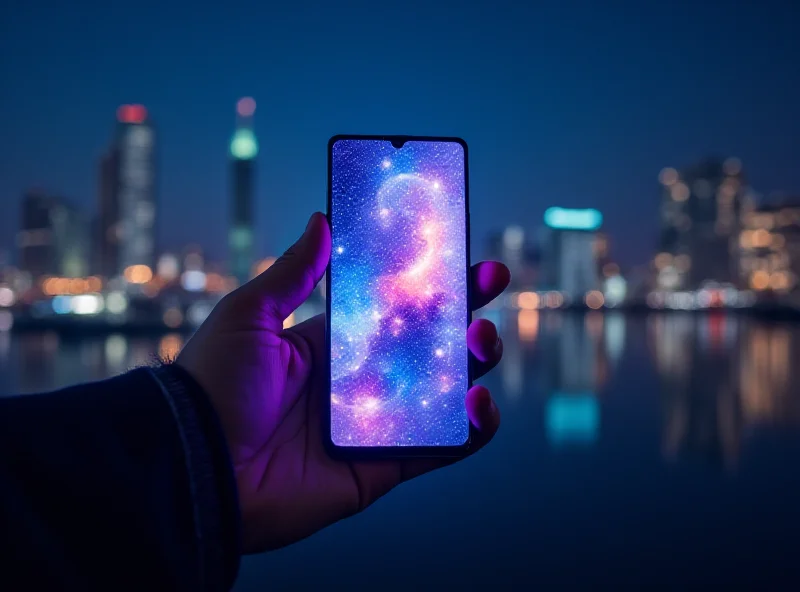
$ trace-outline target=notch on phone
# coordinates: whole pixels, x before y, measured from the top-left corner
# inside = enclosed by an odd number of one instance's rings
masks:
[[[395,137],[391,138],[391,143],[393,147],[397,149],[401,149],[404,145],[406,143],[407,139],[406,137]]]

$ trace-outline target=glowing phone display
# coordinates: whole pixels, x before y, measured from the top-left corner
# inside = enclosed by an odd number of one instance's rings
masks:
[[[329,271],[330,441],[337,447],[459,447],[469,442],[469,423],[463,402],[470,383],[466,332],[469,320],[468,297],[468,226],[466,149],[461,140],[408,138],[402,141],[378,138],[339,137],[330,142],[329,212],[332,236],[332,251]]]

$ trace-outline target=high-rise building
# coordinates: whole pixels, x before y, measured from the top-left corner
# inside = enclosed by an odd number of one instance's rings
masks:
[[[553,207],[546,210],[544,218],[547,229],[543,246],[543,254],[545,287],[561,291],[572,303],[581,303],[589,292],[596,291],[600,284],[597,261],[597,231],[602,223],[602,215],[595,209],[570,209]]]
[[[610,251],[610,238],[607,233],[598,231],[595,235],[594,248],[593,246],[595,259],[597,266],[598,274],[602,276],[608,276],[609,272],[606,266],[612,266],[616,267],[611,260]]]
[[[722,162],[714,159],[704,160],[680,172],[672,168],[664,168],[658,177],[662,185],[661,228],[659,251],[654,260],[659,288],[668,290],[697,289],[705,282],[735,283],[738,278],[736,258],[740,214],[747,191],[740,161],[733,157]]]
[[[530,235],[526,233],[522,227],[513,224],[500,232],[490,234],[487,239],[485,255],[491,259],[496,259],[504,262],[511,272],[511,290],[531,289],[536,283],[538,272],[539,254]]]
[[[66,201],[39,191],[30,191],[23,196],[21,229],[18,235],[19,259],[20,267],[35,278],[47,275],[56,275],[70,277],[80,277],[86,275],[88,266],[88,229],[79,211]]]
[[[742,217],[742,228],[739,238],[740,255],[739,260],[740,273],[743,285],[760,292],[770,291],[782,296],[797,293],[800,279],[800,200],[792,200],[779,205],[765,206],[745,213]]]
[[[155,262],[155,135],[146,110],[142,105],[122,105],[117,112],[117,123],[111,146],[101,160],[99,186],[99,214],[97,226],[97,255],[100,274],[110,277],[122,276],[126,268],[135,265],[146,265],[152,268]]]
[[[98,214],[93,230],[94,234],[93,263],[97,272],[108,277],[120,275],[119,261],[120,239],[120,230],[118,188],[119,170],[119,151],[113,147],[101,157],[99,171]]]
[[[231,272],[240,284],[249,280],[254,263],[253,241],[254,237],[254,215],[253,208],[254,202],[256,157],[258,152],[258,146],[253,129],[253,116],[256,105],[252,98],[246,97],[237,101],[237,126],[230,145],[232,183],[231,188],[231,216],[229,230],[229,247]]]

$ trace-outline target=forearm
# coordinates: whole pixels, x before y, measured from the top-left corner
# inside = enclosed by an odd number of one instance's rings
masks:
[[[0,581],[16,576],[29,587],[44,589],[124,589],[219,590],[231,586],[238,566],[238,512],[235,487],[224,441],[212,409],[197,385],[177,367],[142,368],[110,380],[69,388],[55,393],[0,399],[0,565]]]

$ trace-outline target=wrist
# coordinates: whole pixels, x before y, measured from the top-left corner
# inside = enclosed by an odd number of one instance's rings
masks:
[[[164,363],[151,369],[153,376],[160,385],[177,421],[184,449],[186,466],[189,475],[192,499],[194,506],[195,530],[202,569],[206,570],[208,581],[223,581],[230,586],[235,578],[241,553],[240,530],[240,519],[237,488],[224,434],[215,411],[204,390],[185,368],[173,363]]]

